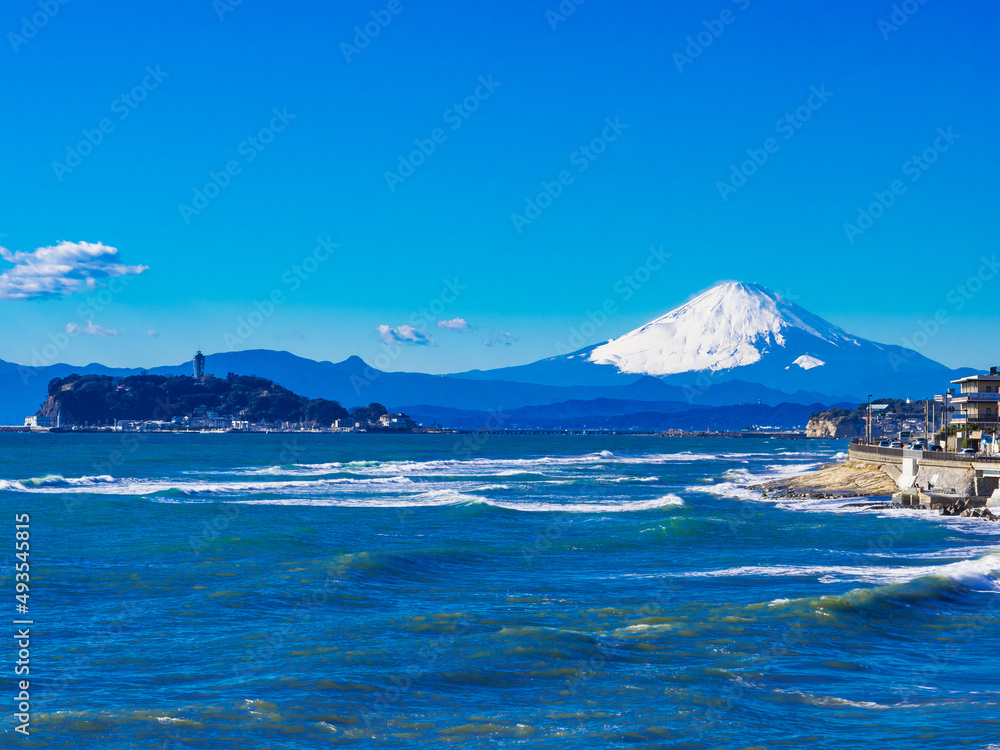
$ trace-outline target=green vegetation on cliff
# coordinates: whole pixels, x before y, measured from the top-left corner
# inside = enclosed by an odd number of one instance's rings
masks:
[[[105,425],[120,420],[163,420],[210,412],[256,423],[313,422],[329,426],[334,420],[348,417],[348,411],[339,402],[322,399],[308,399],[264,378],[229,373],[225,379],[207,375],[200,379],[184,376],[168,376],[145,374],[121,378],[99,375],[71,375],[51,380],[48,386],[48,397],[38,414],[53,417],[60,413],[63,424]]]
[[[812,414],[807,425],[807,435],[811,437],[851,438],[864,436],[868,404],[866,402],[858,405],[855,409],[835,408]],[[925,411],[925,400],[908,401],[904,399],[876,398],[870,403],[885,407],[872,410],[873,438],[892,437],[900,430],[904,422],[911,424],[915,421],[919,423],[921,432]],[[940,414],[940,407],[934,404],[931,425]]]

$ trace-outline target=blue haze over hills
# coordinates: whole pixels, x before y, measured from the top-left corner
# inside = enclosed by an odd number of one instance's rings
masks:
[[[803,423],[809,412],[831,404],[862,402],[868,395],[923,398],[943,391],[951,380],[974,371],[966,368],[953,370],[902,347],[879,344],[855,337],[759,285],[728,282],[717,286],[688,303],[627,334],[599,345],[517,367],[443,375],[379,371],[355,356],[338,363],[313,361],[283,351],[253,350],[208,354],[206,371],[220,377],[229,372],[266,377],[301,395],[334,399],[349,407],[376,401],[433,422],[469,427],[483,424],[489,411],[515,412],[510,419],[522,426],[577,426],[599,422],[620,427],[633,424],[665,426],[662,414],[686,414],[684,425],[696,429],[703,423],[723,424],[698,409],[744,404],[765,407],[734,413],[734,419],[789,426]],[[140,369],[109,368],[95,362],[83,367],[59,364],[35,368],[0,362],[0,383],[6,396],[0,405],[0,421],[16,424],[39,407],[51,378],[87,373],[123,376],[138,374]],[[191,375],[191,362],[148,368],[154,374]],[[769,412],[767,408],[781,405],[782,411]],[[789,409],[789,403],[808,409]]]

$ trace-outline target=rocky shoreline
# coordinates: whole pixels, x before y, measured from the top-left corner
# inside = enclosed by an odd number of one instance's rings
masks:
[[[894,481],[887,475],[878,469],[869,465],[855,462],[822,465],[817,469],[798,475],[749,486],[748,489],[758,490],[766,497],[817,498],[885,497],[890,498],[899,490]]]
[[[862,462],[849,461],[839,464],[827,464],[802,474],[753,485],[747,485],[747,489],[759,491],[765,499],[822,499],[885,498],[891,502],[880,501],[845,503],[844,507],[895,508],[910,510],[919,510],[923,507],[914,503],[894,502],[892,497],[902,494],[894,480],[876,466]],[[954,497],[930,506],[930,510],[937,510],[940,515],[977,518],[992,521],[1000,520],[988,507],[977,507],[972,498]]]

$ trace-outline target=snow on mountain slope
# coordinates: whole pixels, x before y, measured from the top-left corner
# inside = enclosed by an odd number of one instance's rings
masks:
[[[757,400],[756,390],[761,387],[790,396],[785,400],[803,403],[801,394],[838,400],[861,400],[869,393],[918,398],[941,392],[950,381],[975,371],[966,368],[952,369],[930,359],[915,350],[865,339],[848,333],[760,285],[726,281],[667,314],[615,339],[520,366],[456,374],[457,378],[557,385],[604,386],[622,382],[636,388],[644,380],[657,380],[686,389],[686,399],[716,398],[720,388],[731,388],[727,404]]]
[[[804,370],[809,370],[813,368],[825,365],[826,363],[815,357],[808,355],[801,355],[793,361],[792,365],[797,365]]]
[[[814,338],[817,346],[850,348],[863,346],[858,339],[761,285],[737,282],[726,282],[717,285],[694,299],[659,318],[625,335],[594,348],[589,357],[590,362],[613,365],[621,372],[661,376],[694,371],[717,371],[752,365],[769,352],[785,347],[788,334],[794,332],[799,342],[803,333]],[[801,355],[794,363],[806,370],[824,363],[807,352],[795,351]]]

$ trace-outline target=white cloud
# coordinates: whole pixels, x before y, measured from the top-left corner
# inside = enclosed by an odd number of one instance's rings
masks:
[[[120,332],[116,329],[110,329],[95,323],[89,320],[86,326],[81,326],[71,323],[66,325],[65,329],[68,334],[78,334],[104,336],[118,336]]]
[[[509,332],[500,332],[482,341],[483,345],[487,347],[500,346],[509,346],[519,341],[519,337]]]
[[[149,329],[148,331],[147,329],[147,335],[151,337],[158,337],[160,336],[159,332],[153,329]]]
[[[383,324],[378,327],[379,335],[385,343],[392,344],[402,344],[420,346],[428,346],[434,343],[432,338],[428,335],[409,325],[402,325],[395,328]]]
[[[471,330],[471,326],[465,319],[458,317],[451,320],[438,321],[437,326],[440,328],[457,332],[465,332]]]
[[[54,246],[42,247],[32,252],[14,252],[0,246],[0,258],[14,266],[0,274],[0,299],[18,300],[29,299],[41,299],[68,295],[75,292],[100,286],[103,279],[140,274],[149,268],[142,265],[131,266],[115,262],[119,250],[101,243],[73,242],[64,241]]]

